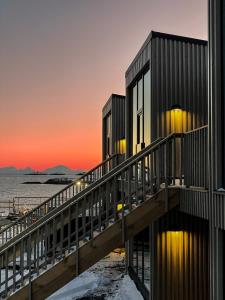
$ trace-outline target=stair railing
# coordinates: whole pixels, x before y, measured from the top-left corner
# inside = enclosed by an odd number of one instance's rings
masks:
[[[175,143],[183,137],[180,135],[171,134],[171,135],[145,148],[139,153],[120,164],[99,180],[82,191],[49,213],[4,245],[0,252],[0,265],[1,269],[0,288],[0,297],[5,298],[18,289],[27,284],[31,284],[33,279],[62,260],[67,255],[75,251],[86,242],[94,237],[101,232],[111,224],[115,223],[118,219],[122,219],[122,225],[121,233],[125,241],[124,222],[124,216],[140,205],[144,201],[156,193],[161,189],[176,185],[177,175],[175,171],[172,167],[172,164],[176,159]],[[168,198],[165,198],[165,211],[168,207]],[[77,254],[77,263],[79,259],[79,255]],[[180,183],[183,178],[178,178]],[[77,269],[77,275],[80,269]]]
[[[156,142],[147,147],[137,154],[122,163],[103,176],[97,181],[58,207],[51,211],[14,238],[6,243],[0,250],[0,295],[3,299],[29,283],[31,287],[32,280],[61,261],[72,252],[76,252],[76,271],[79,275],[79,251],[76,251],[85,243],[119,220],[122,220],[121,234],[124,242],[126,240],[124,228],[124,217],[139,206],[145,201],[151,199],[151,196],[155,194],[162,189],[166,191],[173,186],[179,187],[183,186],[185,179],[183,174],[186,158],[183,156],[185,144],[184,140],[187,135],[183,134],[172,134],[167,137]],[[167,211],[169,206],[168,195],[165,199],[165,211]],[[194,152],[197,160],[198,152]],[[177,150],[179,144],[180,154]]]
[[[104,175],[112,169],[118,164],[118,153],[105,160],[89,171],[61,190],[51,197],[44,201],[21,217],[16,220],[9,225],[0,230],[0,247],[5,243],[16,236],[18,234],[22,232],[32,224],[53,210],[61,205],[69,199],[70,199],[83,190],[89,185],[97,181]]]

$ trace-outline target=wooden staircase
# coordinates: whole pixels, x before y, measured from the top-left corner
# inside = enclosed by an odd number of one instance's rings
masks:
[[[145,201],[124,217],[124,228],[122,222],[123,222],[122,217],[95,237],[76,250],[64,257],[64,259],[33,280],[30,287],[28,284],[8,299],[15,300],[29,300],[29,290],[31,288],[32,300],[41,300],[46,298],[60,288],[103,258],[111,251],[116,248],[124,246],[124,242],[131,238],[155,220],[165,214],[165,189],[161,190],[153,196],[147,197]],[[176,207],[179,203],[179,189],[173,188],[169,190],[169,209]]]
[[[177,156],[176,145],[184,136],[177,134],[172,134],[167,137],[159,140],[147,147],[137,154],[105,173],[76,193],[72,192],[75,187],[71,186],[46,203],[47,207],[54,207],[47,211],[33,222],[25,225],[21,220],[8,230],[14,234],[0,247],[0,299],[44,299],[59,288],[87,269],[114,249],[123,245],[128,240],[143,229],[149,224],[179,204],[179,189],[183,181],[182,172],[178,173],[174,162],[181,167],[181,155]],[[38,216],[41,210],[37,209],[24,219],[28,222],[31,217]],[[61,203],[63,192],[67,195]],[[59,199],[59,205],[55,204]],[[22,231],[18,230],[22,225]]]

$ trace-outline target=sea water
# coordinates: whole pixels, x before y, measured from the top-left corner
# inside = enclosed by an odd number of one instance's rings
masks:
[[[25,182],[34,182],[34,181],[43,183],[51,178],[61,178],[66,177],[74,180],[78,176],[74,175],[29,175],[7,174],[0,174],[0,215],[4,215],[8,213],[8,207],[7,203],[10,201],[12,202],[14,197],[50,197],[58,192],[63,189],[66,185],[42,184],[22,184]],[[40,201],[44,201],[46,199],[40,199],[27,199],[33,203],[36,201],[38,206],[39,203],[40,205]],[[22,202],[26,200],[21,199]]]

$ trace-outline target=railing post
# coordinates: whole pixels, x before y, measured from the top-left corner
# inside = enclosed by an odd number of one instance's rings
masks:
[[[32,282],[31,267],[31,248],[32,250],[31,245],[31,234],[29,234],[29,236],[27,246],[27,257],[29,272],[29,279],[28,294],[29,292],[28,297],[29,298],[27,299],[32,300]]]
[[[121,179],[121,192],[122,208],[122,242],[124,246],[125,243],[126,237],[125,234],[126,236],[125,227],[125,218],[124,211],[125,203],[124,188],[124,178],[122,174]]]
[[[75,234],[76,239],[75,243],[76,247],[75,256],[75,275],[78,276],[79,274],[79,223],[78,219],[79,217],[78,206],[78,202],[76,202],[75,205],[75,221],[76,225],[75,223],[76,236]]]
[[[132,209],[132,195],[131,191],[132,177],[132,172],[131,174],[132,170],[132,167],[129,166],[128,169],[127,173],[128,171],[128,203],[129,211],[133,210]]]
[[[114,206],[113,204],[114,210],[114,222],[116,221],[118,217],[117,212],[117,195],[118,197],[117,193],[118,195],[117,190],[117,179],[116,175],[113,179],[113,200]]]

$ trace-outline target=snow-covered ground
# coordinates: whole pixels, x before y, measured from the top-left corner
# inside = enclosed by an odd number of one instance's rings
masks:
[[[80,300],[84,299],[115,300],[143,300],[143,298],[133,282],[128,275],[125,274],[125,269],[124,254],[121,254],[112,252],[102,260],[85,272],[73,280],[65,286],[49,297],[47,300]]]

